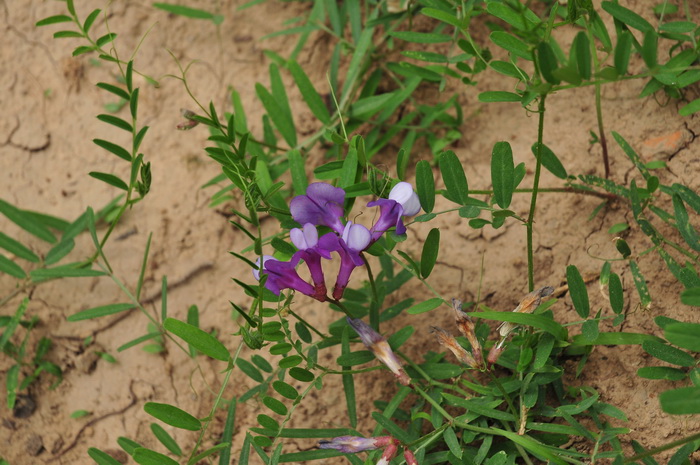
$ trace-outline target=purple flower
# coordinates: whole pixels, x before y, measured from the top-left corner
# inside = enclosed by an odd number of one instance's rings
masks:
[[[311,277],[314,283],[314,298],[320,301],[325,301],[327,291],[320,258],[331,259],[330,252],[319,246],[318,233],[315,226],[310,223],[306,223],[302,229],[295,228],[290,231],[290,237],[293,243],[299,250],[296,254],[305,262],[310,272]]]
[[[391,436],[386,436],[366,438],[353,436],[342,436],[331,439],[333,440],[320,440],[318,446],[321,449],[334,449],[344,453],[354,453],[371,450],[386,446],[392,443],[393,439]]]
[[[397,202],[402,205],[403,211],[402,216],[413,216],[420,212],[421,208],[419,199],[412,186],[406,182],[398,182],[391,191],[388,198]]]
[[[328,233],[319,240],[319,248],[323,249],[330,252],[336,251],[340,256],[341,260],[339,272],[336,281],[333,292],[333,298],[337,300],[341,298],[348,283],[352,272],[355,268],[364,264],[364,262],[360,254],[363,250],[367,248],[371,242],[371,233],[366,227],[348,222],[345,227],[341,238],[332,233]]]
[[[401,204],[394,200],[386,199],[380,199],[367,203],[368,207],[379,206],[380,210],[380,217],[371,228],[372,238],[373,242],[377,240],[388,230],[394,226],[397,235],[401,235],[405,233],[406,229],[401,218],[403,211]]]
[[[343,206],[345,198],[345,192],[342,188],[338,188],[325,183],[312,183],[307,188],[306,195],[300,195],[295,197],[290,204],[290,211],[294,220],[303,225],[310,223],[314,225],[324,225],[329,227],[339,234],[343,232],[344,227],[341,219],[344,215],[344,210]]]
[[[378,333],[363,321],[359,319],[355,319],[347,318],[348,323],[352,326],[364,344],[374,355],[378,359],[388,367],[396,377],[401,384],[407,386],[410,384],[410,378],[404,370],[400,361],[392,351],[386,339]]]
[[[265,283],[265,287],[278,296],[283,289],[291,289],[296,290],[308,296],[316,297],[314,287],[302,279],[298,274],[295,269],[300,259],[299,252],[297,252],[288,263],[277,260],[270,256],[264,256],[262,262],[263,272],[269,275]],[[257,268],[252,271],[254,275],[259,281],[260,272]],[[255,263],[260,267],[260,259]]]
[[[376,223],[372,226],[372,240],[375,241],[390,228],[396,227],[396,234],[400,235],[405,234],[406,230],[401,217],[415,215],[421,210],[420,202],[417,195],[410,184],[405,182],[400,182],[391,189],[388,199],[381,199],[368,203],[368,207],[379,206],[380,210],[380,216]]]

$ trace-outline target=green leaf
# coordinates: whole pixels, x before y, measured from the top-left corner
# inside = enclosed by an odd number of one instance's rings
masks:
[[[103,276],[107,273],[98,270],[94,270],[87,268],[74,268],[75,264],[70,265],[66,265],[52,268],[38,269],[30,271],[30,276],[32,281],[36,282],[59,278],[82,277],[96,277]]]
[[[0,233],[0,247],[15,255],[19,258],[21,258],[34,263],[38,263],[40,261],[39,257],[35,254],[28,248],[19,242],[12,238],[1,232]]]
[[[685,105],[679,109],[679,114],[682,116],[688,116],[697,112],[700,111],[700,99],[696,99]]]
[[[455,16],[443,10],[432,8],[423,8],[420,12],[424,15],[434,18],[461,29],[461,23],[459,19]]]
[[[289,61],[287,66],[294,79],[294,80],[310,110],[324,125],[329,125],[331,121],[331,117],[327,108],[322,98],[316,90],[305,72],[296,61]]]
[[[618,36],[618,41],[615,47],[614,56],[614,60],[615,68],[620,75],[625,75],[627,72],[629,61],[631,54],[631,49],[633,36],[630,32],[625,30]]]
[[[108,454],[98,449],[94,448],[88,448],[88,455],[99,465],[121,465],[121,463]]]
[[[355,184],[355,180],[357,176],[358,169],[360,169],[360,165],[358,163],[358,156],[356,148],[351,145],[343,161],[343,164],[338,181],[338,187],[344,188],[344,189]]]
[[[435,187],[431,164],[425,160],[421,160],[416,165],[416,189],[422,209],[427,213],[432,212],[435,202]]]
[[[219,465],[229,465],[231,462],[231,449],[234,430],[237,401],[235,396],[230,403],[227,411],[227,415],[221,439],[226,446],[221,452],[219,458]]]
[[[656,341],[660,341],[660,338],[651,335],[639,333],[615,332],[601,332],[595,340],[591,341],[586,340],[580,335],[575,335],[572,341],[572,345],[637,345],[641,344],[645,341],[651,340]]]
[[[264,378],[261,372],[251,363],[245,359],[239,358],[236,362],[236,364],[240,370],[251,378],[259,383],[262,383]]]
[[[539,152],[541,155],[541,164],[549,171],[557,177],[561,179],[567,179],[568,175],[564,167],[558,158],[551,149],[544,144],[539,144],[536,142],[532,147],[532,152],[537,159],[538,155],[538,147],[540,148]]]
[[[677,193],[672,196],[677,227],[681,234],[681,235],[686,242],[693,250],[700,251],[700,238],[694,228],[690,223],[689,216],[682,199]]]
[[[151,402],[147,402],[144,406],[144,411],[150,415],[163,422],[174,427],[191,431],[199,431],[201,428],[201,422],[196,418],[190,414],[174,406],[168,404]]]
[[[287,383],[283,381],[278,380],[273,382],[272,386],[274,390],[284,397],[288,399],[294,400],[298,398],[299,394],[296,388]]]
[[[299,381],[306,382],[312,381],[315,377],[313,373],[303,368],[298,367],[294,367],[289,370],[290,376]]]
[[[131,124],[120,118],[112,115],[105,114],[101,114],[97,116],[99,120],[123,130],[130,132],[134,131]]]
[[[640,269],[635,261],[630,261],[630,268],[632,272],[634,282],[643,308],[647,308],[651,303],[651,297],[645,279],[641,273]]]
[[[624,303],[624,299],[623,290],[620,278],[616,273],[612,272],[609,277],[609,282],[608,287],[610,303],[614,313],[621,314],[623,309]]]
[[[491,176],[493,187],[495,202],[502,208],[508,208],[511,202],[514,189],[515,188],[514,177],[515,168],[513,160],[511,145],[507,142],[497,142],[493,148],[491,162]]]
[[[71,22],[74,20],[70,16],[64,15],[55,15],[43,19],[34,24],[38,27],[54,24],[66,22]]]
[[[136,449],[132,457],[134,461],[140,465],[179,465],[178,462],[165,455],[152,450],[145,448],[141,447]]]
[[[480,311],[482,312],[471,312],[467,314],[474,318],[478,318],[497,321],[503,321],[541,329],[553,335],[558,339],[563,340],[567,338],[567,330],[549,317],[542,315],[538,315],[516,312]]]
[[[491,41],[498,46],[518,57],[531,61],[533,61],[532,53],[528,45],[518,38],[506,32],[500,31],[495,31],[490,34]]]
[[[590,79],[591,75],[591,60],[590,43],[585,32],[581,31],[576,36],[572,45],[572,51],[575,51],[576,64],[579,75],[584,79]]]
[[[8,203],[3,200],[0,200],[0,212],[4,215],[11,221],[21,228],[33,235],[49,243],[56,243],[57,239],[45,225],[38,221],[27,211],[19,209]]]
[[[293,121],[289,117],[282,107],[262,84],[256,83],[255,87],[258,97],[263,104],[268,115],[282,136],[290,147],[293,148],[297,145],[297,136]]]
[[[700,307],[700,287],[692,287],[683,291],[681,295],[681,302],[686,305]]]
[[[76,31],[58,31],[53,34],[53,38],[57,39],[64,38],[82,38],[85,36],[81,33]]]
[[[639,156],[634,150],[621,135],[614,131],[613,130],[612,134],[614,138],[626,154],[634,164],[646,180],[651,176],[646,167]]]
[[[504,91],[487,91],[479,94],[477,99],[481,102],[489,103],[502,102],[522,102],[522,96],[516,93]]]
[[[439,228],[433,228],[428,234],[422,250],[420,268],[421,276],[425,279],[431,274],[438,257],[440,241],[440,232]]]
[[[696,363],[694,358],[689,354],[675,347],[656,341],[646,341],[642,343],[642,349],[652,356],[658,359],[674,365],[685,367],[693,367]]]
[[[287,414],[288,410],[286,406],[280,401],[272,397],[263,397],[263,404],[271,410],[279,415],[283,416]]]
[[[12,410],[14,408],[17,396],[17,390],[19,383],[19,375],[21,366],[19,364],[15,364],[7,370],[6,379],[7,405],[8,409]]]
[[[461,205],[466,205],[468,200],[469,194],[467,179],[461,163],[453,151],[446,151],[441,154],[439,158],[439,165],[443,180],[444,181],[449,199]]]
[[[604,1],[601,5],[602,8],[617,20],[630,27],[645,33],[654,30],[653,26],[647,21],[636,13],[618,4],[611,1]]]
[[[26,311],[29,301],[29,300],[26,296],[22,301],[6,326],[4,331],[0,335],[0,352],[2,352],[5,346],[13,334],[20,322],[22,317]]]
[[[695,386],[693,387],[687,387],[669,390],[661,393],[659,396],[660,403],[663,411],[670,414],[696,414],[700,413],[700,387]]]
[[[306,174],[306,169],[303,158],[299,150],[293,149],[288,154],[289,166],[293,189],[295,195],[303,195],[306,191],[308,184],[308,180]]]
[[[117,352],[121,352],[129,348],[151,339],[161,336],[161,332],[151,332],[139,337],[132,340],[122,345],[117,348]]]
[[[126,311],[135,308],[135,305],[131,303],[119,303],[91,308],[74,314],[67,317],[67,321],[73,322],[102,317]]]
[[[682,348],[695,352],[700,352],[700,337],[697,336],[700,334],[700,324],[696,323],[674,323],[667,325],[664,329],[664,337],[671,343]]]
[[[540,71],[544,80],[552,84],[559,84],[560,80],[555,77],[554,72],[559,65],[551,45],[547,42],[540,42],[537,46],[537,55]]]
[[[367,25],[360,35],[359,39],[355,45],[351,60],[348,66],[339,104],[339,108],[344,108],[351,97],[351,93],[362,70],[364,61],[369,49],[373,42],[373,38],[374,28]]]
[[[96,19],[99,15],[101,11],[100,9],[94,9],[86,18],[83,24],[83,29],[85,32],[87,35],[92,25]]]
[[[94,46],[79,46],[74,49],[72,53],[72,56],[78,56],[84,54],[89,53],[95,50]]]
[[[451,453],[459,459],[463,458],[462,457],[463,451],[459,441],[452,427],[448,427],[443,433],[443,438]]]
[[[338,357],[336,361],[339,365],[344,366],[350,367],[359,365],[370,362],[375,359],[374,355],[370,351],[366,350],[360,350],[362,351],[351,352],[345,353]]]
[[[187,465],[194,465],[202,462],[204,458],[217,453],[221,450],[222,454],[226,451],[230,451],[231,446],[231,442],[223,442],[225,443],[220,443],[208,449],[207,449],[188,460]],[[223,463],[228,463],[227,461]]]
[[[120,98],[128,102],[131,98],[130,94],[124,89],[120,87],[110,84],[103,82],[97,82],[96,86],[113,94]]]
[[[432,310],[438,307],[444,303],[444,300],[440,298],[432,298],[412,306],[405,311],[409,314],[418,314],[427,312]]]
[[[180,447],[172,436],[163,428],[159,424],[155,423],[151,423],[150,427],[152,432],[161,443],[172,453],[177,456],[182,456],[182,451]]]
[[[417,43],[427,44],[451,42],[452,40],[452,36],[444,34],[430,33],[410,31],[392,31],[390,35],[401,40]]]
[[[76,419],[85,417],[91,415],[91,412],[86,410],[79,409],[74,411],[70,414],[70,418]]]
[[[23,279],[27,277],[26,272],[18,265],[13,261],[4,256],[5,255],[0,254],[0,272],[5,273],[9,275],[18,279]]]
[[[202,330],[197,327],[176,319],[171,318],[167,318],[163,323],[164,328],[182,339],[200,352],[212,358],[222,361],[227,361],[231,358],[229,352],[223,344],[214,336]]]
[[[578,270],[574,265],[570,265],[567,267],[566,274],[567,280],[572,301],[577,312],[582,318],[588,318],[590,310],[588,295],[585,283]]]
[[[641,54],[644,61],[648,68],[654,68],[657,64],[657,58],[658,36],[654,30],[645,32],[642,46],[641,50]]]
[[[95,171],[87,173],[92,177],[99,180],[104,182],[112,186],[125,191],[128,191],[129,189],[128,185],[122,180],[118,177],[112,174],[100,172],[93,172]]]
[[[107,44],[113,41],[117,36],[117,34],[113,33],[108,33],[98,38],[95,42],[97,46],[98,47],[102,47]]]
[[[118,445],[126,452],[131,456],[137,448],[142,447],[139,443],[125,437],[119,437],[117,440]]]
[[[217,15],[204,10],[192,8],[187,6],[176,5],[167,3],[153,3],[154,7],[174,14],[194,19],[200,19],[209,20],[218,25],[222,23],[225,18],[221,15]]]

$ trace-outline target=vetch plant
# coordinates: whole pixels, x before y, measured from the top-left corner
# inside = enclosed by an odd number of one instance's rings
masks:
[[[220,185],[210,204],[225,207],[244,244],[230,254],[254,274],[257,284],[234,279],[244,294],[230,302],[237,330],[233,348],[221,342],[232,330],[228,326],[204,331],[197,307],[190,307],[185,321],[173,317],[168,305],[168,280],[163,276],[159,311],[150,312],[142,292],[151,243],[147,241],[139,276],[128,283],[115,275],[104,247],[123,214],[151,191],[151,167],[139,149],[148,128],[138,122],[139,89],[134,86],[135,59],[123,60],[111,45],[117,34],[92,35],[100,10],[94,10],[81,22],[72,0],[65,1],[67,13],[40,20],[38,26],[68,23],[73,28],[54,35],[84,40],[73,55],[92,53],[115,66],[124,83],[98,83],[100,88],[128,103],[128,118],[104,114],[97,118],[131,136],[126,147],[100,138],[93,142],[129,164],[129,179],[94,171],[89,175],[125,192],[106,211],[89,210],[72,224],[0,203],[0,211],[22,228],[53,245],[42,258],[8,236],[0,246],[33,265],[29,271],[2,255],[0,270],[23,281],[11,298],[49,278],[106,275],[123,293],[124,301],[82,310],[68,317],[73,322],[138,311],[148,320],[146,333],[119,346],[119,352],[149,341],[152,352],[180,348],[197,372],[204,373],[201,356],[220,362],[213,401],[201,419],[175,405],[153,401],[142,406],[156,421],[149,426],[154,438],[119,438],[118,445],[139,464],[193,464],[219,456],[219,464],[252,462],[251,453],[267,465],[344,457],[350,464],[390,464],[401,450],[406,464],[467,463],[495,465],[548,463],[562,464],[650,462],[653,453],[680,446],[671,462],[680,464],[699,446],[697,434],[649,451],[633,442],[634,457],[624,445],[626,413],[602,400],[603,393],[579,383],[569,384],[567,374],[581,375],[595,346],[638,344],[651,355],[676,367],[644,367],[639,376],[691,381],[693,385],[662,393],[662,408],[677,414],[684,395],[697,395],[697,364],[689,351],[697,351],[692,324],[660,319],[668,343],[648,334],[601,330],[601,322],[610,319],[615,327],[625,321],[622,281],[610,263],[620,260],[629,266],[642,306],[649,307],[652,299],[637,262],[648,252],[657,252],[684,288],[682,302],[698,306],[698,236],[689,213],[700,212],[698,193],[680,183],[665,185],[625,139],[611,134],[643,179],[610,179],[600,93],[601,85],[629,79],[648,79],[643,96],[662,90],[676,99],[698,78],[697,25],[690,20],[667,22],[662,14],[657,27],[616,2],[602,2],[602,10],[615,20],[616,45],[592,2],[554,3],[535,8],[521,1],[473,1],[462,4],[421,0],[389,9],[384,3],[314,1],[300,24],[278,34],[300,34],[297,46],[288,58],[269,51],[269,84],[254,85],[263,111],[260,134],[252,134],[239,92],[231,90],[231,109],[202,104],[192,95],[185,66],[178,64],[184,89],[193,99],[194,111],[186,110],[178,129],[208,128],[210,145],[204,150],[222,172],[205,185]],[[592,308],[584,280],[576,265],[548,272],[566,277],[566,286],[535,288],[535,219],[544,193],[588,194],[608,203],[621,202],[653,246],[634,252],[622,237],[615,242],[623,259],[607,259],[600,274],[601,289],[607,290],[611,308]],[[429,282],[440,252],[441,229],[433,226],[418,253],[414,235],[407,235],[408,221],[429,223],[439,215],[453,215],[472,229],[500,228],[510,221],[526,226],[527,293],[510,312],[491,309],[479,298],[469,303],[446,299]],[[462,109],[457,98],[423,105],[417,89],[429,82],[443,89],[451,78],[478,87],[477,76],[490,69],[515,81],[507,90],[481,92],[480,102],[515,102],[538,115],[537,135],[532,138],[532,160],[515,165],[511,144],[501,140],[493,146],[490,177],[467,180],[463,162],[449,145],[461,137]],[[547,97],[582,85],[595,87],[598,140],[603,150],[603,174],[571,175],[544,140]],[[44,358],[50,345],[42,340],[30,365],[23,356],[27,344],[11,344],[25,312],[25,304],[2,322],[0,348],[16,362],[7,372],[8,403],[40,373],[54,369]],[[298,59],[311,31],[321,31],[338,40],[328,64],[328,106]],[[345,416],[315,419],[309,427],[289,427],[300,406],[319,392],[344,400]],[[287,74],[319,125],[301,139],[284,83]],[[376,357],[399,383],[373,399],[358,398],[355,384],[377,374]],[[304,313],[296,292],[328,305],[340,318],[322,329]],[[75,236],[87,229],[96,251],[88,260],[52,267],[70,252]],[[225,16],[185,6],[157,3],[156,8],[190,18],[210,20],[219,28]],[[384,61],[385,53],[406,44],[454,44],[446,54],[428,50],[400,50],[411,62]],[[469,25],[481,17],[493,28],[487,39],[503,54],[496,60]],[[432,327],[439,344],[457,357],[413,344],[411,337]],[[362,195],[376,197],[365,205],[377,213],[371,224],[358,222],[351,208]],[[576,316],[569,322],[553,312],[562,293],[569,292]],[[461,337],[426,321],[446,309],[454,319]],[[578,28],[568,54],[560,46],[555,33],[564,26]],[[415,190],[406,180],[419,138],[428,143],[415,167]],[[229,381],[241,372],[253,382],[247,392],[231,392]],[[257,426],[239,422],[237,410],[255,404]],[[414,278],[434,296],[418,302],[407,286]],[[116,459],[94,447],[87,452],[96,463],[114,465]],[[627,73],[633,50],[644,63],[645,71],[634,76]],[[271,236],[262,236],[261,218],[273,217],[280,226]],[[310,439],[319,446],[290,453],[291,439]],[[515,195],[527,196],[529,205],[522,217],[510,206]],[[410,30],[417,15],[430,19],[431,33]],[[543,168],[561,180],[559,187],[540,187]],[[312,148],[328,157],[320,167],[308,166]],[[659,39],[670,40],[669,59],[659,60]],[[399,314],[413,315],[404,328],[388,328]],[[367,280],[356,283],[350,278],[359,266],[366,270]],[[343,391],[329,393],[327,380],[338,377]],[[179,444],[166,428],[177,428],[189,444]],[[235,432],[245,437],[241,450],[231,449]],[[669,227],[664,235],[649,219],[653,216]],[[373,400],[374,408],[366,420],[357,415]],[[108,231],[99,239],[96,224],[104,218]],[[216,416],[224,416],[222,430],[213,435]],[[699,106],[695,100],[680,111],[688,114]],[[410,292],[401,301],[393,298],[401,288]],[[372,160],[380,152],[395,164]],[[436,197],[451,207],[437,212]],[[19,384],[19,371],[34,370]],[[572,439],[584,441],[588,447],[579,450]],[[578,360],[575,374],[567,361]],[[397,150],[386,150],[399,137]]]

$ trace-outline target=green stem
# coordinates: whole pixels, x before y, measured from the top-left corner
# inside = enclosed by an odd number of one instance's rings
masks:
[[[526,225],[527,245],[528,269],[528,288],[531,293],[534,289],[534,262],[533,239],[533,228],[536,209],[536,203],[539,189],[539,185],[542,163],[541,165],[543,139],[545,108],[546,94],[541,94],[538,109],[539,116],[538,127],[538,139],[536,165],[530,206],[528,218]]]
[[[370,302],[369,309],[370,325],[375,331],[379,332],[379,302],[377,290],[376,285],[370,265],[365,255],[363,253],[361,257],[365,265],[367,272],[371,290],[372,290],[372,301]]]
[[[629,458],[624,459],[624,463],[632,463],[644,458],[651,456],[656,454],[685,444],[700,439],[700,432],[695,434],[666,444],[646,451]]]
[[[208,415],[205,420],[195,445],[189,457],[189,461],[195,456],[203,440],[208,427],[213,419],[223,396],[224,391],[228,384],[231,375],[235,366],[235,362],[238,358],[244,344],[241,342],[238,347],[225,376],[216,398]]]

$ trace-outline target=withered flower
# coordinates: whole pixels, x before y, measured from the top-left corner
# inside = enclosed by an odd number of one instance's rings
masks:
[[[447,348],[463,363],[473,368],[480,368],[473,356],[457,342],[453,336],[446,331],[438,327],[432,326],[431,328],[431,332],[435,333],[439,344]]]
[[[483,366],[483,358],[481,345],[476,336],[475,331],[475,325],[471,317],[462,310],[462,302],[457,299],[452,299],[452,305],[455,312],[456,323],[461,333],[466,337],[470,344],[472,349],[472,355],[478,367]]]
[[[513,311],[513,312],[526,313],[532,313],[540,304],[543,297],[549,296],[554,292],[554,288],[550,286],[545,286],[531,292],[525,296]],[[503,338],[507,337],[518,325],[509,322],[503,322],[498,328],[499,335]]]
[[[401,384],[407,386],[410,384],[410,378],[404,370],[400,361],[392,351],[386,339],[374,330],[362,320],[347,318],[348,323],[352,326],[364,344],[374,355],[378,359],[388,367],[396,377]]]
[[[391,436],[385,436],[366,438],[354,436],[342,436],[327,440],[320,440],[318,446],[321,449],[334,449],[344,453],[354,453],[371,450],[374,450],[391,444],[394,440]]]

